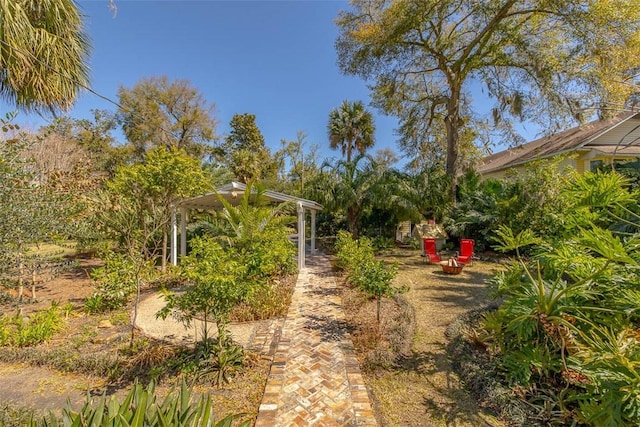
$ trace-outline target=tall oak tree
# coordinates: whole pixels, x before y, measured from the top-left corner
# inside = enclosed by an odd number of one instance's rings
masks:
[[[436,150],[443,150],[447,173],[455,178],[460,170],[461,142],[476,139],[478,113],[488,105],[493,104],[491,125],[502,124],[508,130],[514,119],[543,123],[550,132],[567,124],[567,118],[585,119],[597,113],[603,116],[620,110],[636,90],[634,71],[640,64],[640,3],[634,0],[583,1],[573,0],[352,0],[350,10],[341,12],[337,20],[340,32],[336,45],[341,69],[344,73],[359,76],[370,81],[375,107],[400,118],[401,143],[406,151],[422,149],[425,141]],[[482,107],[472,99],[472,88],[482,90],[490,100],[482,100]]]

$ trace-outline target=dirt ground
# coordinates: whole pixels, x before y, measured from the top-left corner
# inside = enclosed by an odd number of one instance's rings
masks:
[[[390,262],[398,262],[400,269],[395,283],[408,286],[409,290],[405,295],[415,309],[416,327],[412,348],[398,369],[365,373],[382,424],[388,426],[499,426],[500,423],[482,411],[464,390],[452,369],[446,351],[447,341],[444,330],[458,315],[487,303],[488,291],[484,283],[500,265],[476,261],[473,266],[466,267],[460,275],[448,275],[443,273],[438,265],[427,265],[416,250],[399,249],[383,257]],[[14,402],[18,405],[41,409],[57,409],[65,406],[68,397],[75,404],[82,402],[88,390],[101,391],[106,389],[105,379],[60,372],[47,368],[0,362],[0,402]],[[37,302],[23,304],[23,314],[49,307],[52,301],[64,302],[69,301],[76,307],[80,307],[86,297],[95,292],[88,273],[100,263],[95,259],[79,259],[78,266],[62,274],[54,280],[41,285],[37,288]],[[78,336],[80,330],[92,331],[89,338],[93,345],[107,348],[126,334],[125,319],[76,316],[70,319],[67,335],[57,339],[63,340]],[[256,375],[247,379],[246,386],[264,380],[264,367],[246,375]],[[19,308],[13,304],[0,305],[0,313],[12,313]],[[221,397],[242,400],[243,390],[232,391]]]
[[[16,313],[26,316],[37,310],[49,308],[54,301],[63,304],[70,301],[74,309],[66,320],[66,328],[48,342],[32,348],[13,350],[2,355],[0,363],[0,411],[10,408],[14,410],[35,410],[39,413],[57,412],[70,402],[74,408],[79,408],[85,400],[88,394],[97,397],[103,394],[124,396],[131,386],[130,380],[109,380],[106,376],[86,375],[65,372],[47,367],[49,362],[42,359],[42,353],[46,359],[51,353],[59,365],[61,358],[80,356],[89,362],[88,370],[93,371],[92,364],[109,363],[121,349],[127,348],[131,331],[129,309],[98,315],[86,315],[82,310],[85,299],[96,291],[90,276],[91,270],[101,265],[100,260],[79,258],[77,266],[64,272],[53,279],[39,284],[36,289],[36,301],[31,301],[31,292],[26,288],[22,304],[6,298],[0,299],[0,313],[12,315]],[[246,413],[248,418],[255,417],[263,389],[255,385],[265,383],[269,365],[268,361],[250,354],[248,366],[234,378],[233,382],[220,389],[207,389],[211,393],[213,405],[220,415],[231,413]],[[154,339],[152,330],[147,338],[143,333],[144,328],[137,328],[136,337],[148,341],[136,354],[152,357],[155,344],[166,345]],[[156,389],[157,393],[165,394],[180,380],[172,377],[163,380]],[[230,325],[230,331],[244,344],[249,333],[250,321],[236,327],[245,332],[243,336]],[[146,316],[155,320],[156,306],[152,304]],[[155,295],[150,289],[143,291],[143,297],[151,301]],[[4,289],[12,298],[17,296],[16,289]],[[26,358],[34,360],[36,365],[17,362]],[[77,369],[84,369],[75,361],[70,364]],[[33,358],[24,352],[41,355]],[[2,413],[0,415],[0,426],[4,425]],[[162,336],[166,337],[166,331],[162,331]]]
[[[64,407],[68,398],[74,406],[84,401],[87,391],[101,389],[105,384],[104,379],[60,372],[44,367],[29,366],[25,364],[0,362],[0,397],[0,401],[33,409],[55,410]],[[36,299],[33,300],[30,285],[25,287],[22,302],[4,300],[0,307],[0,314],[14,314],[18,312],[25,316],[33,312],[50,307],[53,302],[62,304],[70,302],[75,309],[82,306],[85,299],[95,291],[90,275],[90,271],[102,264],[98,258],[80,258],[75,258],[77,265],[62,272],[51,280],[42,280],[36,286]],[[79,331],[88,322],[85,318],[74,316],[69,319],[68,334]],[[93,338],[96,342],[107,340],[109,336],[115,333],[115,327],[100,328]],[[12,297],[17,297],[17,289],[6,289],[1,290]],[[65,334],[57,340],[64,340],[69,336]]]
[[[488,290],[484,283],[500,265],[476,260],[472,266],[465,267],[460,275],[451,275],[443,273],[440,265],[427,265],[416,250],[395,250],[390,254],[383,256],[386,261],[399,263],[399,273],[394,283],[410,287],[406,297],[415,309],[416,327],[413,344],[409,355],[403,360],[399,369],[376,371],[365,376],[373,394],[384,425],[393,426],[497,426],[502,425],[491,416],[483,412],[464,390],[452,368],[446,350],[448,342],[445,333],[446,327],[463,313],[488,303]]]
[[[77,265],[60,273],[51,280],[45,277],[39,277],[36,286],[36,299],[33,301],[30,285],[25,286],[22,303],[18,305],[14,302],[5,302],[0,305],[0,313],[13,313],[20,307],[25,315],[37,310],[49,308],[52,302],[64,303],[69,302],[76,308],[82,306],[86,298],[92,295],[95,289],[89,274],[92,270],[102,265],[102,261],[97,258],[79,257],[75,259]],[[0,290],[12,297],[17,297],[17,289],[9,289],[5,288]]]

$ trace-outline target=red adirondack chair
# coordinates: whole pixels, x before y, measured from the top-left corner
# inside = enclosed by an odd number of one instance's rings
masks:
[[[472,239],[461,239],[460,244],[460,252],[457,257],[457,261],[462,264],[472,264],[472,259],[474,255],[474,249],[475,241]]]
[[[440,256],[437,252],[436,247],[436,243],[435,239],[431,238],[423,238],[424,250],[422,255],[426,257],[426,261],[430,263],[439,263],[441,260]]]

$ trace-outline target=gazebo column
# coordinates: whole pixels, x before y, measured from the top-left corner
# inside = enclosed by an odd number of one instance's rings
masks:
[[[311,212],[311,254],[314,254],[316,251],[315,245],[316,233],[316,211],[312,209]]]
[[[305,211],[302,203],[297,203],[298,223],[298,269],[300,270],[305,267],[305,216],[304,218]]]
[[[175,206],[171,206],[171,231],[170,254],[170,260],[173,265],[177,265],[177,215]]]
[[[180,210],[181,221],[180,222],[180,256],[182,257],[186,256],[187,242],[187,238],[186,227],[188,220],[187,214],[187,210],[185,207],[181,207]]]

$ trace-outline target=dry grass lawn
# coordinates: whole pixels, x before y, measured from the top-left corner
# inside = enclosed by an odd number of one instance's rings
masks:
[[[415,309],[416,327],[412,348],[397,369],[372,371],[365,374],[383,425],[394,426],[501,426],[500,422],[482,410],[463,388],[452,368],[445,349],[448,343],[445,333],[447,326],[462,313],[485,304],[488,300],[488,289],[484,283],[500,265],[478,261],[471,266],[467,266],[460,275],[443,274],[440,265],[427,265],[415,250],[396,249],[390,253],[381,257],[385,261],[398,263],[400,269],[395,284],[408,286],[409,290],[405,295]]]

